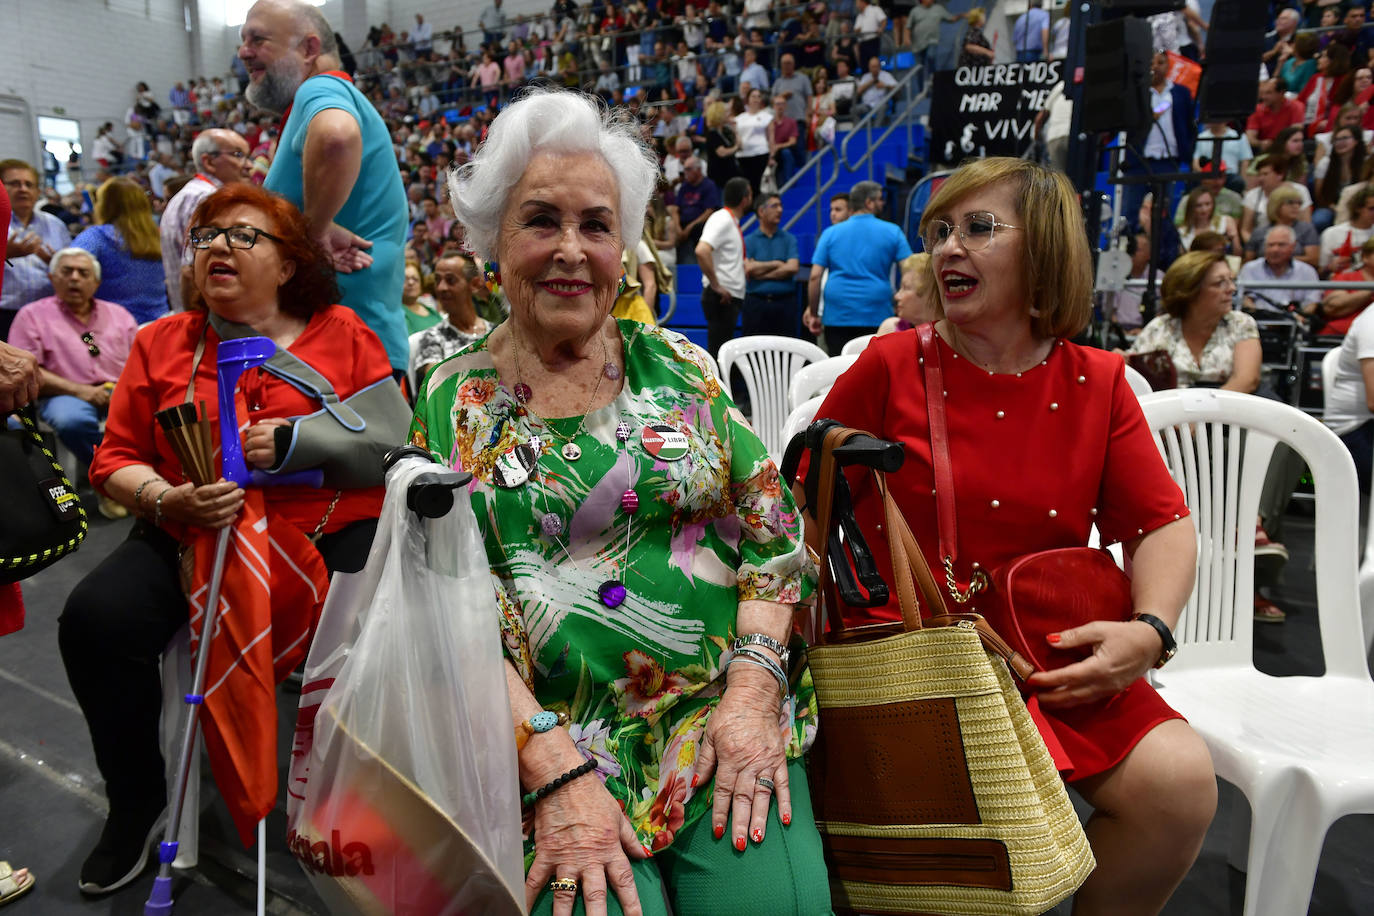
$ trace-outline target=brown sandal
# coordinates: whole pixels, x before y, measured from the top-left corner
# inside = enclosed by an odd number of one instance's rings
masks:
[[[31,873],[26,871],[22,878],[18,878],[8,862],[0,860],[0,906],[4,906],[23,896],[32,889],[36,882],[35,876]]]

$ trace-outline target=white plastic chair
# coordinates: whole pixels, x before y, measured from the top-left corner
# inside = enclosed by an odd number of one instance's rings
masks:
[[[841,350],[841,355],[848,356],[855,356],[862,352],[876,335],[870,334],[860,336],[852,339],[844,344]]]
[[[818,346],[795,338],[769,335],[759,335],[733,339],[723,344],[719,351],[721,378],[728,378],[733,369],[739,369],[751,402],[752,426],[776,462],[780,462],[783,445],[781,438],[783,425],[788,413],[788,389],[794,374],[806,364],[827,360],[827,355]]]
[[[783,450],[796,434],[806,429],[815,417],[824,399],[822,395],[810,399],[799,405],[791,411],[783,426],[782,437]]]
[[[1374,651],[1374,512],[1366,525],[1366,536],[1359,573],[1359,596],[1362,620],[1366,643],[1366,653]],[[1329,393],[1333,390],[1341,348],[1332,348],[1323,358],[1321,365],[1324,405],[1324,414]]]
[[[1143,375],[1129,365],[1124,366],[1125,378],[1129,386],[1138,399],[1153,392],[1149,383]]]
[[[788,407],[794,409],[815,396],[825,394],[833,385],[836,379],[858,360],[858,355],[841,355],[802,367],[793,377],[789,389]]]
[[[1232,864],[1247,871],[1245,916],[1290,916],[1306,912],[1327,827],[1347,813],[1374,813],[1374,685],[1366,665],[1359,615],[1356,567],[1358,503],[1349,496],[1357,488],[1353,462],[1335,435],[1310,416],[1279,402],[1228,391],[1184,389],[1147,394],[1140,403],[1172,474],[1186,496],[1198,541],[1197,581],[1177,628],[1180,654],[1154,677],[1164,699],[1187,718],[1209,747],[1218,775],[1237,786],[1249,800],[1252,813],[1247,854],[1239,855],[1247,830],[1233,829]],[[1316,487],[1315,586],[1325,673],[1316,677],[1271,677],[1253,668],[1253,526],[1263,481],[1276,441],[1290,445],[1310,466]]]

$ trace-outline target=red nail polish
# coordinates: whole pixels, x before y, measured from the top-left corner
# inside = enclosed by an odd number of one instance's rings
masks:
[[[746,847],[745,837],[741,836],[736,838],[734,844],[737,851],[743,852]]]
[[[696,774],[694,774],[691,780],[690,785],[691,788],[696,788],[699,782],[699,776]]]
[[[715,839],[718,840],[722,838],[724,831],[724,827],[720,825],[716,825],[713,829]]]
[[[791,820],[791,814],[788,812],[784,812],[781,816],[781,820],[784,826],[790,826]]]
[[[652,851],[650,847],[646,844],[647,845],[642,845],[642,849],[646,855],[652,857]]]
[[[761,843],[763,839],[763,831],[756,828],[752,834],[752,838],[755,844]]]
[[[1049,643],[1056,645],[1061,642],[1061,635],[1057,633],[1052,633],[1047,635],[1047,639]]]

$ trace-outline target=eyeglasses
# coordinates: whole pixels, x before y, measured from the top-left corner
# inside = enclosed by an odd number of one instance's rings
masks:
[[[214,155],[224,155],[241,161],[247,158],[247,154],[238,150],[217,150]]]
[[[935,219],[928,222],[922,234],[922,239],[925,250],[932,254],[942,246],[956,230],[966,251],[976,251],[984,249],[990,245],[996,228],[1011,229],[1022,228],[998,221],[993,213],[984,211],[966,214],[956,226],[944,220]]]
[[[93,333],[88,331],[82,334],[80,340],[87,346],[88,352],[92,357],[98,357],[101,352],[100,348],[95,342]]]
[[[256,227],[246,226],[218,227],[203,226],[192,228],[189,232],[190,243],[196,249],[208,249],[221,233],[225,235],[230,248],[247,250],[253,248],[260,235],[282,244],[282,239]]]

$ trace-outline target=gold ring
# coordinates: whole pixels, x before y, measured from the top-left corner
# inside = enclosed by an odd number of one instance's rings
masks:
[[[549,886],[554,892],[563,891],[569,891],[575,894],[579,891],[579,883],[576,879],[570,878],[557,878],[550,882]]]

